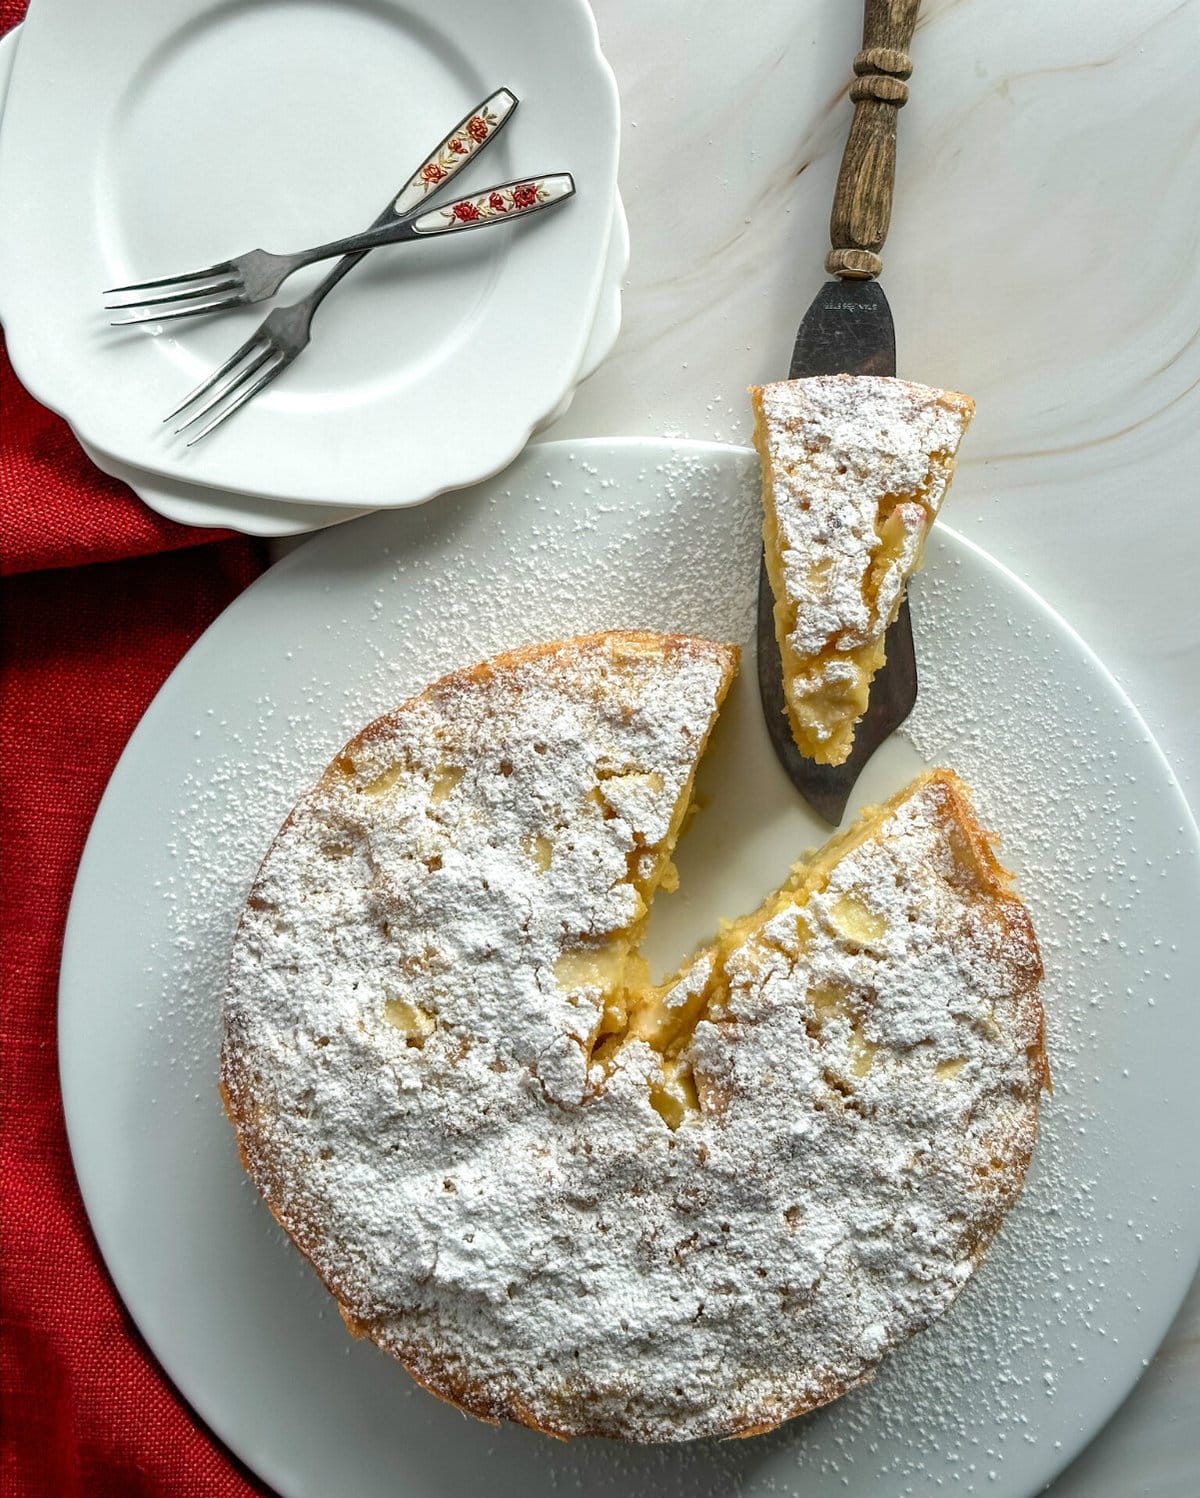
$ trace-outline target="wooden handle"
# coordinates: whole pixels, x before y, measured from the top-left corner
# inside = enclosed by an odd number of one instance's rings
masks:
[[[826,271],[843,278],[869,279],[878,275],[883,267],[878,251],[882,248],[890,222],[894,185],[897,111],[907,101],[911,61],[908,55],[921,0],[865,0],[863,46],[853,63],[855,78],[849,90],[855,111],[840,168],[831,216],[830,237],[832,248],[826,258]]]

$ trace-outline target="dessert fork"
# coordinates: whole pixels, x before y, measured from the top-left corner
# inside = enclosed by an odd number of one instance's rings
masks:
[[[175,430],[177,436],[221,406],[203,428],[188,439],[187,446],[195,445],[287,368],[309,343],[312,318],[327,294],[375,245],[487,227],[524,217],[566,200],[575,193],[575,183],[568,172],[500,184],[397,224],[389,223],[346,241],[337,242],[327,255],[350,248],[310,293],[291,305],[275,308],[234,354],[163,419],[170,422],[207,394],[208,399]],[[388,216],[395,211],[389,203]]]
[[[351,253],[414,236],[403,227],[428,196],[442,190],[476,154],[490,144],[517,108],[519,99],[508,89],[502,87],[469,112],[430,154],[366,233],[289,255],[256,249],[200,270],[107,289],[104,296],[132,299],[106,303],[106,310],[132,313],[113,321],[114,327],[215,312],[270,299],[290,275],[304,266],[339,253]],[[395,235],[385,232],[390,225]]]

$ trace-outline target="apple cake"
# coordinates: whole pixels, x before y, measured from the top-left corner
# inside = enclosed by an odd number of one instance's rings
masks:
[[[737,662],[734,648],[667,634],[610,633],[521,650],[448,677],[365,728],[286,818],[254,882],[235,939],[225,1003],[221,1087],[245,1166],[277,1219],[334,1294],[349,1327],[394,1355],[425,1388],[485,1420],[510,1419],[558,1436],[602,1435],[641,1442],[752,1434],[827,1402],[867,1379],[889,1349],[939,1316],[962,1290],[1024,1182],[1046,1075],[1038,950],[1030,922],[954,774],[931,771],[802,865],[759,912],[727,927],[668,983],[654,986],[637,950],[650,899],[666,881],[700,755]]]

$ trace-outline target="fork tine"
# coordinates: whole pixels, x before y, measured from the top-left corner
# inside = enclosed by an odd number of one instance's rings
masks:
[[[249,363],[238,363],[238,367],[217,384],[211,395],[202,406],[176,429],[175,434],[179,435],[212,411],[229,393],[248,379],[277,351],[271,344],[264,342]],[[197,398],[198,394],[185,403],[185,407]]]
[[[250,354],[263,346],[259,336],[261,330],[257,330],[219,367],[203,382],[189,393],[180,404],[163,418],[164,423],[169,422],[226,376],[232,373],[239,364]]]
[[[218,426],[274,379],[290,362],[281,352],[276,362],[267,366],[259,377],[247,388],[243,390],[227,405],[198,433],[186,443],[189,448],[197,443]]]
[[[123,286],[104,289],[103,296],[137,292],[175,284],[185,283],[231,272],[234,268],[232,261],[218,263],[204,270],[144,281]]]
[[[189,282],[184,284],[184,289],[177,289],[150,296],[140,296],[129,302],[106,304],[106,310],[121,311],[132,310],[138,307],[148,307],[176,301],[185,301],[232,289],[242,289],[241,278],[232,273],[218,280],[193,284]]]
[[[132,313],[130,316],[112,320],[110,325],[116,327],[128,326],[149,321],[162,321],[224,310],[247,304],[244,294],[237,294],[210,301],[189,303],[184,306],[165,311],[161,311],[153,307]]]

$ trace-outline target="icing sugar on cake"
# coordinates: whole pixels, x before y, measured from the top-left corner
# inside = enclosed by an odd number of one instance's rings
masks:
[[[898,613],[906,580],[919,566],[925,537],[939,509],[953,473],[955,452],[975,409],[969,397],[887,377],[837,375],[776,382],[751,389],[756,414],[755,441],[762,462],[765,554],[775,600],[775,621],[784,672],[785,699],[794,736],[801,751],[819,763],[841,764],[851,751],[856,721],[866,709],[870,682],[884,661],[884,635]]]
[[[672,985],[651,989],[633,956],[648,900],[666,871],[698,758],[735,663],[733,650],[675,636],[606,635],[516,653],[446,679],[352,740],[284,824],[253,887],[236,941],[227,993],[223,1083],[247,1167],[278,1218],[337,1297],[350,1324],[396,1354],[422,1383],[485,1418],[513,1418],[558,1433],[664,1440],[762,1429],[838,1395],[866,1377],[888,1348],[941,1313],[968,1278],[1024,1177],[1043,1075],[1037,951],[1029,924],[948,772],[927,776],[796,876],[792,887],[697,957]]]

